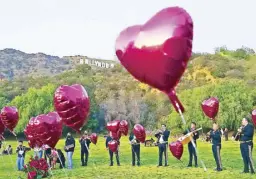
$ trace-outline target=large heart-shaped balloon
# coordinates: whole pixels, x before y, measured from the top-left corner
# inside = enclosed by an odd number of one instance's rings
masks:
[[[252,111],[252,121],[255,127],[256,127],[256,109]]]
[[[115,140],[111,140],[113,141],[109,141],[108,144],[109,150],[111,150],[113,152],[117,152],[118,148],[118,142]]]
[[[51,112],[47,114],[42,114],[36,117],[30,119],[29,123],[26,128],[24,132],[32,147],[35,147],[36,145],[40,147],[43,145],[48,145],[52,148],[54,148],[61,137],[62,135],[62,124],[61,119],[58,114],[59,113],[53,112]]]
[[[116,133],[119,131],[120,127],[120,120],[114,120],[109,122],[108,122],[106,126],[107,130],[111,132]]]
[[[90,139],[92,143],[96,145],[97,143],[98,137],[96,133],[92,133],[90,136]]]
[[[1,114],[0,114],[2,122],[6,128],[10,130],[12,133],[14,129],[18,123],[19,117],[18,111],[16,107],[11,106],[7,106],[5,107],[1,110]]]
[[[0,117],[0,136],[3,135],[5,128],[4,124],[2,123],[1,116]]]
[[[121,138],[122,134],[119,130],[116,132],[111,132],[112,135],[111,135],[114,140],[119,140]]]
[[[146,138],[146,134],[145,130],[143,126],[139,124],[136,124],[134,127],[133,132],[137,140],[138,140],[142,143],[144,143]]]
[[[219,107],[219,102],[217,98],[213,97],[210,98],[205,100],[204,100],[201,105],[202,109],[206,116],[207,116],[211,119],[214,120],[218,113]]]
[[[119,127],[119,131],[126,136],[128,135],[129,127],[128,122],[126,120],[122,120],[120,123]]]
[[[193,22],[189,14],[183,9],[179,7],[170,7],[160,11],[144,24],[132,26],[127,28],[121,32],[116,41],[116,54],[121,63],[135,78],[144,83],[146,83],[166,93],[169,97],[176,111],[184,112],[184,108],[176,96],[174,88],[178,83],[186,68],[192,53],[193,27]]]
[[[181,159],[183,152],[183,144],[179,141],[175,141],[177,142],[173,142],[169,144],[169,148],[173,156],[179,160]]]
[[[56,91],[54,97],[54,104],[55,108],[62,120],[65,125],[71,128],[80,133],[81,128],[87,123],[87,118],[89,113],[90,107],[89,97],[86,91],[82,85],[76,84],[71,86],[64,85],[59,87]]]

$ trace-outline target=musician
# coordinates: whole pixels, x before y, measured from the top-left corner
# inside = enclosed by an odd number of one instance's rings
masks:
[[[198,167],[197,158],[196,150],[195,149],[192,143],[193,142],[189,142],[188,144],[189,158],[189,163],[187,167],[192,167],[192,162],[194,156],[195,166],[196,167]],[[196,146],[196,141],[199,137],[199,133],[198,132],[194,132],[193,135],[193,137],[192,138]],[[189,132],[191,132],[192,132],[196,130],[196,123],[194,122],[191,123],[191,129],[190,127]],[[182,134],[186,135],[188,132],[189,131],[186,131]]]
[[[79,141],[81,145],[81,162],[82,164],[80,165],[84,166],[87,166],[88,159],[89,153],[89,146],[91,142],[90,138],[89,137],[87,131],[84,131],[84,135],[81,137]],[[85,155],[85,159],[84,157]]]
[[[171,132],[166,129],[166,125],[164,124],[162,124],[162,126],[161,130],[157,133],[156,132],[155,136],[158,140],[157,143],[158,143],[159,153],[159,162],[158,167],[161,166],[162,166],[162,159],[164,153],[165,161],[165,166],[168,166],[168,158],[167,154],[168,154],[167,152],[168,140],[170,133]]]
[[[113,141],[111,140],[115,140],[114,139],[112,135],[112,131],[111,133],[110,131],[109,136],[107,136],[106,141],[106,149],[108,149],[109,151],[110,161],[110,165],[108,166],[113,166],[113,152],[110,150],[108,148],[108,142]],[[117,165],[120,166],[119,155],[119,151],[118,149],[116,153],[115,151]],[[120,145],[120,141],[118,140],[117,139],[118,145]]]
[[[244,169],[242,173],[249,173],[249,167],[252,174],[254,174],[255,173],[253,163],[252,155],[253,143],[254,128],[250,123],[249,125],[248,120],[247,118],[243,118],[242,123],[242,128],[239,128],[238,131],[240,134],[240,148],[242,156],[244,163]]]
[[[210,137],[212,140],[212,150],[213,154],[217,167],[215,170],[218,171],[222,171],[222,164],[220,155],[221,145],[221,132],[218,127],[218,124],[216,123],[213,124],[213,129],[208,133]]]
[[[224,133],[225,141],[228,141],[228,132],[229,132],[227,128],[225,128]]]
[[[72,169],[73,167],[72,159],[74,150],[75,148],[75,140],[72,136],[71,133],[68,133],[66,139],[65,143],[65,147],[64,148],[67,153],[68,169]]]
[[[132,166],[135,166],[135,155],[137,159],[137,166],[140,166],[140,144],[139,140],[136,139],[136,137],[132,131],[129,138],[130,142],[132,151]]]

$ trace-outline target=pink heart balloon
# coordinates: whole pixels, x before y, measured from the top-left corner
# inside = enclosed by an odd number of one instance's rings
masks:
[[[62,124],[61,119],[58,114],[59,113],[53,112],[51,112],[47,114],[42,114],[36,117],[31,118],[24,132],[26,136],[30,143],[29,143],[32,148],[33,148],[37,145],[39,148],[43,145],[48,145],[52,148],[54,148],[61,137],[62,135]]]
[[[113,152],[117,152],[118,148],[118,142],[115,140],[111,140],[113,141],[109,141],[108,144],[109,150],[111,150]]]
[[[2,135],[3,135],[5,128],[4,124],[2,123],[1,116],[0,117],[0,140]]]
[[[169,144],[169,148],[173,156],[179,160],[180,160],[183,154],[183,144],[179,141],[175,141],[177,142],[173,142]]]
[[[127,28],[121,32],[116,41],[116,54],[121,63],[135,78],[144,83],[146,83],[166,93],[169,97],[173,105],[177,112],[184,112],[184,108],[178,99],[174,90],[185,70],[192,53],[193,27],[193,23],[189,14],[183,9],[179,7],[170,7],[160,11],[144,24],[132,26]]]
[[[4,107],[1,111],[1,114],[0,114],[2,122],[6,128],[10,130],[12,133],[14,130],[14,129],[18,123],[19,118],[18,109],[15,107],[9,106]]]
[[[144,143],[146,138],[146,134],[145,129],[142,125],[138,124],[137,123],[134,127],[133,132],[137,140],[138,140],[142,143]]]
[[[64,124],[69,127],[80,133],[81,128],[87,123],[87,118],[89,114],[90,106],[89,96],[83,86],[78,84],[77,84],[70,86],[66,85],[60,86],[56,91],[54,97],[54,105],[57,112],[61,118]]]
[[[90,139],[92,143],[96,145],[97,143],[98,137],[96,133],[92,133],[90,136]]]
[[[211,119],[214,120],[218,113],[219,107],[219,102],[217,98],[213,97],[210,98],[205,100],[204,100],[201,105],[202,109],[206,116],[207,116]]]
[[[120,123],[119,127],[120,129],[119,130],[123,135],[127,136],[128,134],[129,126],[127,121],[126,120],[122,120]]]
[[[114,133],[117,133],[119,130],[120,124],[120,120],[115,120],[108,122],[106,127],[108,131],[110,131]]]
[[[252,111],[252,121],[255,127],[256,125],[256,109]]]

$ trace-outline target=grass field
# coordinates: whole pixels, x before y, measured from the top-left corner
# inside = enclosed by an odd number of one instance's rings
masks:
[[[223,172],[214,172],[215,164],[211,150],[211,144],[204,142],[198,142],[199,156],[204,162],[208,170],[205,173],[202,167],[196,168],[186,168],[188,157],[187,147],[186,145],[181,162],[175,159],[170,152],[168,153],[169,159],[169,166],[159,168],[157,167],[158,159],[158,147],[147,147],[141,146],[141,162],[142,166],[138,167],[131,167],[131,151],[127,137],[122,137],[120,149],[120,153],[121,167],[115,166],[109,167],[109,160],[108,153],[105,148],[105,141],[103,137],[100,137],[98,141],[97,145],[91,145],[90,149],[89,166],[85,167],[80,167],[80,147],[76,139],[77,146],[73,157],[74,169],[72,170],[65,170],[57,169],[53,170],[53,178],[57,178],[64,179],[62,178],[79,179],[81,178],[86,179],[90,178],[109,179],[111,178],[116,179],[132,179],[157,178],[165,179],[180,178],[184,179],[201,178],[239,178],[243,179],[250,178],[256,178],[256,175],[246,174],[240,174],[243,168],[243,164],[241,156],[238,142],[229,141],[227,142],[223,141],[222,149],[221,153],[224,170]],[[22,172],[16,171],[16,156],[15,154],[11,156],[0,156],[0,179],[9,179],[26,178],[26,175]],[[16,148],[18,142],[6,140],[6,144],[10,144]],[[64,140],[61,140],[58,144],[57,148],[63,149]],[[26,156],[26,160],[34,153],[29,152]],[[255,159],[255,151],[253,155]]]

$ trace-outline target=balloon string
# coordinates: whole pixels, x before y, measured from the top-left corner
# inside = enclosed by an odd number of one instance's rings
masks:
[[[186,122],[183,114],[178,103],[176,103],[176,105],[178,109],[180,115],[182,119],[183,124],[186,125]],[[198,156],[199,153],[196,146],[194,141],[192,137],[190,135],[190,140],[195,150],[197,156],[199,159],[199,154]],[[204,169],[204,171],[207,171],[207,169],[203,161],[200,159],[200,161]],[[188,128],[187,130],[188,134],[190,132]]]

